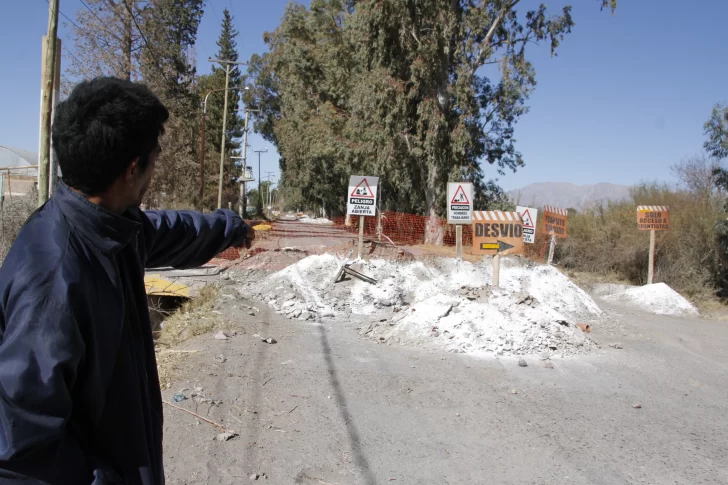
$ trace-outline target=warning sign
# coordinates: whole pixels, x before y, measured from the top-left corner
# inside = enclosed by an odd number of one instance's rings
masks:
[[[543,226],[545,234],[555,236],[559,238],[566,238],[568,234],[567,229],[567,223],[568,211],[563,209],[558,208],[551,206],[544,206],[544,214],[542,226]]]
[[[523,228],[523,239],[524,243],[535,244],[535,238],[538,209],[527,207],[517,206],[517,212],[521,217]]]
[[[376,216],[376,197],[378,181],[378,177],[351,176],[348,189],[347,198],[347,215],[370,216]]]
[[[472,183],[456,182],[454,183],[448,183],[448,192],[447,197],[448,203],[448,207],[447,211],[449,224],[469,224],[472,222],[473,202],[473,187]]]
[[[639,230],[665,230],[669,229],[669,211],[667,206],[637,206],[637,221]]]
[[[514,254],[523,254],[523,227],[519,214],[515,212],[491,211],[473,211],[473,241],[472,254],[479,254],[494,255],[500,253],[505,255]]]

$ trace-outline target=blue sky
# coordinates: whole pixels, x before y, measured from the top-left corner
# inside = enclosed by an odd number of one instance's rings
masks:
[[[574,3],[575,30],[563,41],[557,57],[551,58],[546,45],[534,48],[532,59],[536,69],[538,85],[529,102],[530,110],[517,125],[516,138],[527,165],[516,174],[509,174],[499,180],[506,189],[515,189],[534,182],[562,181],[580,184],[604,182],[631,184],[646,180],[671,180],[669,167],[686,157],[700,152],[704,140],[702,127],[715,103],[728,101],[728,45],[724,37],[725,20],[728,16],[728,0],[702,0],[695,3],[675,0],[621,0],[615,15],[599,11],[598,0],[581,0]],[[0,144],[37,151],[38,141],[41,36],[46,32],[48,6],[45,0],[0,0],[0,65],[2,69],[0,96]],[[276,28],[287,0],[208,0],[196,47],[199,72],[209,72],[208,57],[215,54],[223,8],[231,9],[239,32],[238,43],[241,59],[265,50],[262,33]],[[262,172],[278,170],[275,148],[254,135],[250,139],[251,149],[269,148],[262,158]],[[60,0],[61,11],[75,20],[75,11],[82,6],[78,0]],[[71,36],[62,16],[59,36],[71,47]],[[520,5],[530,8],[538,3],[532,0],[523,0]],[[552,9],[561,6],[563,2],[548,2]],[[495,170],[486,166],[486,173],[495,176]]]

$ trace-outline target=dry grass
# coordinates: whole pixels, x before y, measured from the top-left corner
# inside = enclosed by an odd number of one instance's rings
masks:
[[[211,285],[203,288],[197,297],[182,304],[179,309],[166,318],[157,340],[158,345],[170,348],[178,345],[193,337],[207,333],[220,328],[228,328],[229,326],[220,313],[215,308],[219,295],[219,287]]]
[[[162,348],[157,353],[157,364],[160,384],[163,389],[168,389],[179,375],[186,374],[189,370],[185,364],[188,357],[194,354],[197,350],[180,348],[188,339],[220,329],[241,331],[235,325],[223,318],[222,314],[215,309],[220,293],[219,287],[210,285],[203,288],[200,292],[199,296],[186,302],[165,320],[164,325],[157,339],[157,344]]]
[[[557,261],[567,272],[590,273],[616,281],[640,285],[646,283],[648,270],[649,232],[636,230],[636,205],[668,205],[670,214],[670,230],[656,232],[655,269],[654,282],[664,282],[703,308],[717,302],[716,293],[725,283],[728,256],[723,246],[723,227],[726,217],[724,197],[703,197],[688,190],[677,190],[655,185],[644,185],[634,190],[632,200],[586,211],[569,217],[569,238],[557,246]]]
[[[31,191],[27,196],[5,197],[0,206],[0,262],[4,259],[8,252],[18,233],[28,218],[37,207],[37,191]]]

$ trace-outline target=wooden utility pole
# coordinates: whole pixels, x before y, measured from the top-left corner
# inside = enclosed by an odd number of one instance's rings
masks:
[[[226,74],[225,83],[224,100],[223,117],[221,141],[220,165],[219,184],[218,193],[217,208],[222,208],[222,197],[223,189],[224,167],[225,147],[226,135],[226,126],[228,106],[228,91],[230,70],[230,65],[226,63]]]
[[[61,58],[62,46],[61,39],[56,39],[56,54],[52,104],[54,113],[56,107],[60,101],[60,92],[61,80],[60,76],[61,68]],[[49,198],[55,193],[58,176],[58,162],[53,149],[52,138],[51,140],[49,174]],[[52,131],[52,118],[51,120],[51,133]],[[44,45],[45,43],[45,35],[44,37]]]
[[[46,37],[46,55],[43,67],[41,87],[41,119],[39,165],[38,186],[38,205],[40,206],[48,200],[49,193],[50,157],[51,139],[51,125],[53,105],[53,88],[55,73],[57,44],[56,39],[58,27],[59,0],[49,0],[49,10],[48,31]]]

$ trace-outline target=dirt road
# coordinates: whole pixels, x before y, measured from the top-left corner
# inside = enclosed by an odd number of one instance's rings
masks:
[[[728,483],[728,326],[724,323],[694,319],[659,317],[612,307],[601,325],[596,325],[591,335],[603,346],[601,352],[585,357],[552,360],[553,370],[536,358],[528,359],[528,367],[519,367],[514,359],[480,360],[463,355],[434,353],[415,349],[391,347],[362,339],[354,329],[339,321],[322,324],[285,320],[257,301],[242,301],[234,287],[227,287],[221,300],[235,303],[220,306],[225,317],[240,324],[245,332],[224,342],[205,335],[187,343],[185,349],[200,351],[188,355],[178,385],[163,394],[168,401],[177,390],[201,387],[203,395],[222,404],[200,403],[196,397],[177,404],[235,430],[240,435],[227,442],[213,441],[217,430],[187,414],[165,405],[165,449],[168,484],[228,484],[249,482],[252,476],[271,484],[539,484],[669,484]],[[275,337],[277,344],[261,343],[261,337]],[[261,311],[252,317],[245,303]]]

